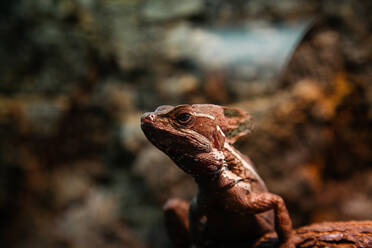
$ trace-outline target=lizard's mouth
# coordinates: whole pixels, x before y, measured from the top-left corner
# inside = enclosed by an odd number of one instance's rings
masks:
[[[152,142],[153,142],[153,139],[151,134],[155,131],[153,130],[155,129],[153,125],[154,117],[152,114],[153,113],[146,113],[141,116],[141,128],[146,137]]]
[[[169,147],[172,140],[168,137],[168,133],[163,131],[161,128],[157,127],[157,122],[156,124],[155,118],[156,118],[152,111],[148,113],[146,113],[141,116],[141,128],[143,132],[149,141],[159,149],[163,151],[165,151],[167,147]]]
[[[141,128],[144,133],[145,134],[147,138],[151,139],[152,133],[156,131],[156,129],[154,125],[155,117],[155,115],[151,112],[147,113],[146,113],[141,116]]]

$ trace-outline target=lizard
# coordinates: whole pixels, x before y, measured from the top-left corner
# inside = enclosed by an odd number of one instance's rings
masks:
[[[192,245],[199,247],[235,247],[251,245],[265,234],[276,231],[280,244],[280,248],[294,248],[295,233],[292,227],[292,223],[284,201],[279,195],[269,192],[264,182],[257,172],[253,164],[249,158],[239,152],[233,145],[239,138],[251,132],[253,128],[253,117],[241,109],[210,104],[184,104],[176,106],[164,105],[159,107],[153,112],[144,113],[141,117],[141,127],[148,140],[172,159],[178,167],[193,177],[198,186],[197,196],[189,203],[179,199],[169,199],[164,206],[168,232],[175,247],[188,247]]]

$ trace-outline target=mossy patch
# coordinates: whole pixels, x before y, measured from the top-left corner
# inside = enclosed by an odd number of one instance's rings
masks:
[[[238,110],[230,108],[224,108],[224,115],[227,117],[240,117],[242,116],[240,112]]]
[[[246,131],[251,129],[252,127],[251,122],[249,121],[245,121],[241,123],[240,123],[237,128],[229,130],[224,134],[229,138],[232,138],[240,134],[241,133],[246,132]]]

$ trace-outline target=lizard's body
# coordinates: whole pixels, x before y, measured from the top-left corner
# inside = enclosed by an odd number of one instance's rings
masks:
[[[232,145],[239,137],[249,133],[252,127],[252,120],[250,116],[241,110],[207,104],[199,105],[161,106],[154,112],[147,113],[142,116],[141,125],[146,136],[154,145],[164,152],[182,169],[193,176],[198,186],[198,194],[191,204],[188,211],[186,202],[178,200],[171,200],[165,206],[171,237],[176,247],[187,247],[191,241],[181,241],[190,237],[193,243],[201,247],[207,246],[218,247],[214,244],[252,243],[264,234],[276,230],[281,241],[283,247],[292,247],[292,224],[282,198],[274,194],[268,192],[263,181],[257,173],[250,160],[235,149]]]
[[[198,188],[199,192],[195,200],[200,207],[208,210],[204,211],[207,221],[204,227],[204,232],[205,238],[217,241],[218,242],[247,239],[248,235],[253,240],[259,237],[263,234],[274,230],[274,220],[272,211],[257,214],[253,214],[246,211],[241,211],[237,212],[227,209],[232,207],[229,203],[231,198],[238,194],[246,194],[267,192],[267,189],[261,178],[258,176],[251,162],[231,146],[223,149],[222,154],[224,166],[215,182],[208,182],[198,181]]]

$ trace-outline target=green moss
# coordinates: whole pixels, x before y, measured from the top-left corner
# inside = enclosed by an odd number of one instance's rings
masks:
[[[224,108],[224,115],[227,117],[240,117],[242,116],[240,112],[234,109],[230,108]]]
[[[225,135],[229,138],[235,137],[236,136],[241,133],[246,131],[247,130],[251,128],[251,125],[249,121],[245,121],[241,123],[240,123],[237,128],[230,130],[227,131]]]

